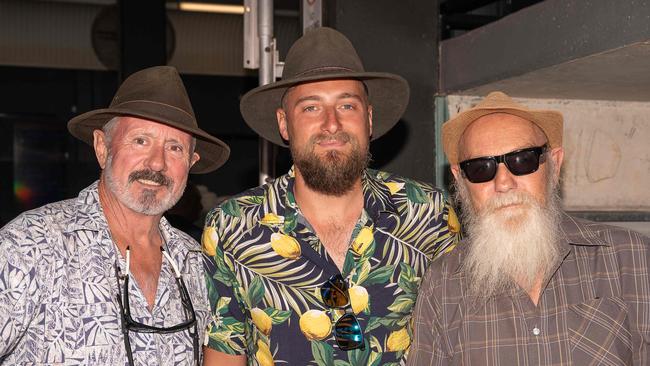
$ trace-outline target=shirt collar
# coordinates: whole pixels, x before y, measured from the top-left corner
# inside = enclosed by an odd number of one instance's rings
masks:
[[[98,181],[95,182],[80,192],[74,203],[75,207],[72,215],[62,225],[64,232],[69,233],[76,231],[85,230],[95,231],[108,230],[108,225],[102,208],[100,203],[98,191]],[[200,246],[193,240],[184,240],[176,230],[174,230],[165,217],[162,217],[159,226],[164,240],[167,244],[167,248],[174,257],[189,250],[200,250]]]
[[[610,246],[610,243],[606,242],[599,236],[599,232],[592,229],[589,221],[571,216],[563,212],[562,214],[561,229],[562,234],[566,242],[573,245],[590,246]]]
[[[377,222],[383,212],[397,212],[395,205],[390,198],[391,196],[389,188],[384,184],[381,178],[381,172],[370,169],[364,169],[362,176],[362,188],[364,196],[364,208],[371,220]],[[283,199],[285,204],[286,210],[291,210],[296,212],[300,212],[295,200],[294,192],[295,180],[295,168],[293,165],[288,173],[278,179],[277,184],[286,186]],[[287,212],[282,213],[277,213],[287,216]]]
[[[72,214],[62,223],[63,231],[68,233],[80,230],[87,230],[98,231],[107,226],[106,220],[100,204],[98,190],[98,180],[97,180],[79,193],[74,203],[74,209]]]

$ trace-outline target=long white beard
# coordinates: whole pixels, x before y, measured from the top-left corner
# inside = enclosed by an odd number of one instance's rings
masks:
[[[535,197],[525,192],[512,192],[501,194],[490,200],[478,213],[473,208],[464,181],[457,185],[458,195],[463,207],[463,216],[468,237],[468,248],[462,264],[468,279],[468,295],[477,299],[485,299],[499,294],[516,292],[519,288],[529,292],[541,278],[546,278],[553,269],[561,253],[558,243],[560,210],[558,197],[555,189],[556,185],[549,179],[549,191],[546,196],[545,204],[539,203]],[[523,205],[505,208],[503,207],[519,203]]]

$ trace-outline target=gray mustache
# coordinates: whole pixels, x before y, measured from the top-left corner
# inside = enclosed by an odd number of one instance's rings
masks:
[[[168,186],[172,183],[172,179],[159,172],[157,172],[150,170],[139,170],[131,173],[128,180],[130,184],[131,183],[139,179],[149,180],[164,186]]]

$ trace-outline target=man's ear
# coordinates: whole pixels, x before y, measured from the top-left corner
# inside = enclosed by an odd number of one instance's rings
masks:
[[[103,170],[105,167],[108,156],[108,149],[106,145],[106,136],[102,130],[97,129],[93,131],[93,145],[96,157],[101,168]]]
[[[450,168],[456,182],[460,181],[461,178],[462,180],[462,173],[458,164],[455,164],[450,166]]]
[[[368,105],[368,112],[369,130],[369,136],[372,136],[373,131],[372,114],[373,110],[372,105]]]
[[[200,160],[200,155],[198,153],[194,152],[191,158],[190,163],[190,169],[196,163]]]
[[[553,149],[549,152],[549,157],[553,160],[554,164],[555,171],[553,173],[556,180],[559,179],[561,168],[563,161],[564,151],[562,147],[558,147]]]
[[[276,109],[276,117],[278,125],[278,128],[281,136],[285,141],[289,141],[289,138],[286,115],[285,111],[281,108]]]

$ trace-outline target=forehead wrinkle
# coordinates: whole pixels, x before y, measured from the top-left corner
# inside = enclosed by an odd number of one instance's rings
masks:
[[[549,141],[541,128],[532,122],[518,116],[505,113],[493,113],[481,117],[472,122],[468,125],[459,139],[458,150],[459,161],[461,161],[481,156],[492,156],[510,152],[519,149],[542,145]],[[510,150],[492,154],[473,154],[468,151],[470,146],[475,147],[477,143],[476,133],[480,138],[478,144],[485,144],[490,148],[499,149],[500,146],[507,145],[512,145]],[[506,130],[505,135],[514,140],[510,135],[512,130],[523,129],[527,131],[517,131],[516,141],[503,141],[499,138],[495,139],[491,135],[495,129],[499,131]],[[472,145],[467,145],[468,135],[471,135]]]
[[[320,101],[323,99],[319,96],[315,95],[307,95],[309,96],[304,96],[297,99],[295,103],[297,105],[304,102],[309,101]]]
[[[128,137],[136,135],[149,137],[154,139],[163,136],[164,138],[164,143],[177,143],[189,146],[193,137],[192,135],[183,131],[174,128],[170,126],[161,125],[163,126],[143,127],[136,127],[130,130],[124,131],[124,136]],[[171,135],[175,135],[177,134],[181,136],[169,136]],[[184,142],[183,140],[188,140],[188,142]],[[170,128],[170,130],[166,130],[166,128]]]
[[[338,99],[346,99],[350,98],[360,100],[358,101],[362,102],[365,100],[358,94],[354,93],[344,92],[338,96]]]

